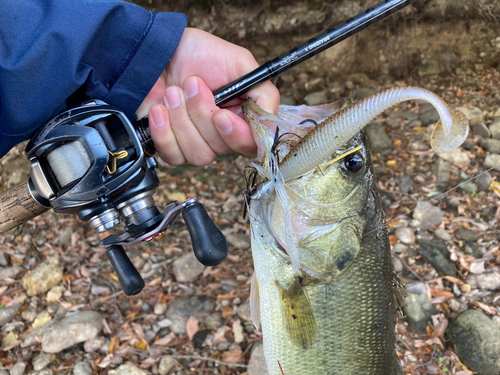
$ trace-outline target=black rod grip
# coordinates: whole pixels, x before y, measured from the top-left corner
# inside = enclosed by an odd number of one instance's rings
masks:
[[[138,294],[145,287],[145,283],[138,271],[129,259],[122,246],[118,245],[113,245],[108,248],[107,255],[112,265],[115,270],[125,294],[129,296]]]
[[[189,231],[191,238],[193,249],[196,257],[200,263],[206,266],[213,266],[219,264],[224,261],[228,254],[228,249],[225,237],[209,217],[204,207],[201,203],[198,202],[185,208],[182,214]]]

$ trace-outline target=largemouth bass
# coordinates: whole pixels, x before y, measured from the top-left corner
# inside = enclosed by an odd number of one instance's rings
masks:
[[[265,358],[271,375],[301,375],[320,374],[343,375],[398,375],[403,374],[395,348],[395,312],[404,302],[405,291],[393,270],[388,236],[382,206],[377,193],[366,138],[358,131],[388,106],[378,106],[378,112],[355,123],[354,130],[344,121],[357,116],[355,108],[365,108],[362,102],[351,106],[348,100],[322,107],[280,107],[279,117],[262,111],[254,102],[248,100],[243,105],[244,113],[252,127],[259,150],[260,163],[253,164],[247,175],[252,248],[255,271],[251,294],[252,318],[257,326],[262,325]],[[437,124],[450,129],[438,129],[432,143],[436,145],[463,142],[468,132],[465,115],[445,109],[443,113],[453,119],[451,123]],[[315,146],[338,142],[325,156],[324,150],[314,150]],[[445,141],[441,134],[447,134],[449,141]],[[336,128],[342,124],[342,135]],[[320,157],[310,156],[317,151]],[[298,168],[293,168],[294,159]]]

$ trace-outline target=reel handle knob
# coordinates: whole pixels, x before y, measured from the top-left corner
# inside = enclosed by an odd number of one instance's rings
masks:
[[[225,237],[209,217],[204,207],[201,203],[197,202],[195,204],[188,206],[184,209],[182,214],[190,234],[193,248],[195,255],[199,262],[206,266],[213,266],[221,263],[228,256],[228,249]]]
[[[115,270],[125,294],[129,296],[138,294],[144,288],[145,284],[144,280],[130,260],[121,245],[113,245],[108,248],[106,253],[112,265]]]

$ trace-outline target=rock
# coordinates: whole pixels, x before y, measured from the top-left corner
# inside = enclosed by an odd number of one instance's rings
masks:
[[[471,241],[477,241],[478,237],[478,234],[472,230],[460,228],[460,229],[455,230],[454,235],[458,240]]]
[[[406,175],[402,175],[399,179],[399,187],[401,192],[405,194],[413,190],[413,181],[411,176]]]
[[[54,323],[55,322],[51,320],[40,326],[34,329],[28,334],[24,340],[24,344],[23,342],[24,347],[29,347],[35,345],[37,345],[43,337],[45,333]]]
[[[57,353],[78,343],[87,341],[97,336],[102,329],[102,317],[99,313],[92,311],[82,311],[68,317],[51,325],[44,334],[42,341],[42,351],[49,353]]]
[[[196,317],[200,321],[204,313],[210,312],[215,306],[215,301],[211,298],[204,296],[187,296],[176,300],[171,304],[165,317],[173,323],[169,327],[172,332],[181,335],[186,334],[186,325],[188,318],[192,315]]]
[[[447,303],[450,309],[456,313],[460,313],[466,310],[467,310],[467,304],[465,303],[463,303],[454,298],[452,298],[448,300]]]
[[[205,319],[205,327],[210,330],[215,330],[225,324],[225,318],[223,318],[220,312],[216,312],[211,314]]]
[[[377,93],[377,92],[375,89],[367,87],[360,87],[355,90],[354,93],[353,98],[354,96],[354,101],[357,101],[368,97],[373,95]]]
[[[21,315],[23,319],[27,321],[28,322],[32,322],[36,319],[37,313],[37,312],[35,309],[29,308],[28,309],[23,311]]]
[[[48,366],[51,361],[52,354],[48,353],[42,353],[36,357],[33,361],[33,367],[35,371],[39,371],[43,369],[47,366]]]
[[[73,232],[73,228],[67,226],[59,238],[59,243],[63,245],[67,245],[71,243],[71,239]]]
[[[401,242],[404,244],[410,244],[414,243],[415,239],[415,237],[412,229],[408,227],[398,227],[400,228],[396,228],[395,233],[396,236],[399,240]]]
[[[250,358],[247,369],[248,375],[269,375],[267,364],[264,355],[263,346],[262,342],[257,342],[254,346],[253,350],[252,350]]]
[[[489,138],[491,135],[491,133],[487,126],[483,123],[479,123],[472,126],[472,132],[474,136],[478,136],[484,138]]]
[[[459,190],[463,192],[472,194],[477,192],[478,191],[478,187],[477,186],[474,182],[470,181],[463,183],[459,186]]]
[[[487,155],[483,164],[485,168],[490,169],[488,168],[493,168],[498,171],[500,171],[500,155],[496,154],[490,154],[488,155]]]
[[[121,365],[119,367],[114,370],[109,371],[107,375],[146,375],[148,374],[144,371],[136,367],[129,363]]]
[[[418,67],[418,72],[419,76],[423,76],[438,75],[442,73],[445,69],[445,66],[439,61],[435,59],[428,59]]]
[[[436,123],[440,118],[439,114],[432,104],[428,103],[422,103],[424,104],[419,104],[419,113],[420,121],[422,122],[423,126],[428,126],[428,125]]]
[[[50,302],[55,302],[59,301],[62,296],[64,291],[65,291],[65,287],[61,285],[62,286],[55,286],[51,288],[47,294],[47,301]]]
[[[455,264],[450,258],[450,254],[445,244],[438,242],[434,242],[422,240],[418,249],[418,251],[436,270],[439,274],[444,275],[452,276],[456,277],[457,273],[456,271]]]
[[[162,375],[166,375],[173,369],[177,362],[176,359],[170,356],[163,356],[160,361],[158,369],[159,374]]]
[[[325,91],[318,91],[305,95],[304,100],[308,106],[314,106],[322,104],[325,104],[328,100]]]
[[[424,283],[420,281],[412,281],[405,285],[405,289],[406,289],[408,293],[415,294],[422,294],[427,295],[427,289],[425,283]]]
[[[492,317],[492,319],[496,326],[500,329],[500,316],[496,316]]]
[[[492,290],[490,291],[500,290],[500,274],[495,272],[488,272],[490,273],[478,274],[469,274],[466,279],[466,282],[471,285],[472,288],[477,289]]]
[[[86,341],[84,345],[84,350],[87,352],[97,353],[102,352],[100,353],[105,353],[110,344],[110,340],[102,336],[98,336]]]
[[[190,251],[189,253],[177,259],[173,263],[173,270],[176,277],[177,281],[182,282],[189,282],[194,281],[197,277],[203,273],[204,267],[196,258],[193,252]]]
[[[238,283],[236,280],[230,279],[221,279],[220,282],[222,286],[222,290],[226,292],[230,292],[233,290],[235,290],[238,285]]]
[[[15,278],[23,269],[22,267],[18,266],[11,266],[13,267],[0,268],[0,280],[9,279],[15,279]]]
[[[441,183],[446,183],[449,181],[450,177],[450,163],[440,158],[438,158],[435,163],[432,170],[433,173],[436,177],[438,182]]]
[[[163,319],[159,321],[158,320],[157,325],[161,328],[165,328],[170,326],[171,324],[172,326],[172,321],[168,319]]]
[[[470,163],[470,159],[468,153],[457,149],[456,150],[446,153],[441,154],[439,155],[443,160],[447,161],[456,166],[462,169],[468,167]]]
[[[427,202],[423,201],[418,201],[415,209],[413,213],[413,218],[421,222],[420,227],[423,230],[429,230],[432,226],[436,226],[441,225],[444,214],[439,208],[434,206]]]
[[[478,248],[475,244],[470,241],[465,241],[465,244],[464,249],[466,254],[469,255],[470,255],[476,258],[481,258],[482,256],[482,255]]]
[[[248,303],[244,303],[240,305],[236,311],[236,313],[243,321],[247,322],[251,322],[252,320],[251,315],[251,311],[250,304]]]
[[[9,375],[9,371],[5,370],[0,370],[0,375]]]
[[[23,375],[27,366],[28,365],[24,362],[20,361],[21,362],[17,362],[10,370],[10,375]]]
[[[227,241],[229,245],[231,245],[235,248],[241,250],[246,250],[250,248],[250,242],[249,237],[243,234],[239,233],[233,234],[235,233],[231,233],[226,235],[225,236]]]
[[[370,123],[364,128],[364,132],[365,132],[369,140],[370,146],[370,150],[375,153],[382,152],[386,150],[393,149],[393,142],[389,136],[388,136],[383,128],[380,124],[376,123]]]
[[[280,105],[289,105],[293,106],[297,105],[297,103],[295,99],[291,96],[280,95]]]
[[[393,267],[394,271],[398,273],[403,271],[403,265],[401,259],[398,257],[394,256],[392,257]]]
[[[21,307],[20,303],[15,305],[10,306],[0,309],[0,327],[10,322],[16,315]]]
[[[52,287],[58,284],[62,279],[63,273],[63,269],[59,266],[59,262],[57,258],[52,258],[37,267],[33,270],[26,273],[23,278],[23,285],[28,295],[33,296],[48,291]]]
[[[490,173],[486,172],[481,174],[474,180],[479,190],[487,191],[488,190],[492,180],[492,177]]]
[[[445,241],[449,241],[452,240],[452,237],[445,229],[439,228],[435,230],[434,234],[441,239]]]
[[[110,293],[111,289],[108,285],[103,285],[92,283],[91,288],[91,294],[95,295],[100,296],[104,294]]]
[[[392,247],[392,251],[394,251],[396,253],[402,253],[406,251],[407,250],[407,246],[403,244],[399,243],[397,243],[393,246]]]
[[[500,154],[500,139],[490,139],[480,138],[479,143],[479,145],[485,149],[486,150],[493,154]]]
[[[414,112],[410,111],[391,111],[390,114],[391,116],[399,118],[403,118],[407,120],[414,121],[418,119],[418,114]]]
[[[157,315],[162,315],[166,312],[167,308],[167,304],[163,302],[156,302],[156,303],[154,306],[154,314]]]
[[[472,108],[464,107],[459,107],[455,108],[455,109],[460,111],[464,113],[469,120],[470,124],[472,125],[485,122],[484,121],[484,116],[483,112],[480,108],[476,107],[470,107]]]
[[[417,294],[409,293],[408,297],[405,299],[407,306],[403,307],[403,310],[410,328],[415,332],[420,333],[425,333],[427,325],[430,320],[432,315],[440,313],[427,297],[427,295],[423,294]]]
[[[410,148],[411,150],[420,151],[426,151],[430,149],[431,148],[428,144],[427,142],[419,140],[416,141],[411,143]]]
[[[6,267],[9,265],[10,261],[10,255],[6,252],[2,250],[0,250],[0,266],[2,267]]]
[[[500,117],[497,117],[489,127],[489,130],[491,134],[491,137],[495,139],[500,139]]]
[[[461,313],[456,319],[452,320],[446,331],[446,335],[453,345],[457,354],[461,360],[469,370],[480,373],[482,375],[497,375],[500,371],[500,330],[491,319],[486,316],[481,310],[468,310]]]
[[[73,374],[76,375],[93,375],[93,369],[90,363],[86,361],[81,361],[74,366],[73,370]]]

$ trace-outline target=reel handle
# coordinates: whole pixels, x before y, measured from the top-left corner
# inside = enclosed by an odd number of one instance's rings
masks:
[[[107,250],[107,255],[119,279],[121,285],[124,291],[127,296],[135,295],[141,292],[145,285],[145,283],[138,271],[132,263],[121,245],[112,245]]]
[[[189,231],[195,255],[199,262],[206,266],[212,266],[220,264],[228,256],[228,249],[225,237],[209,217],[204,207],[201,203],[197,202],[183,209],[182,215]]]
[[[0,234],[5,232],[32,219],[48,210],[50,206],[45,206],[36,200],[31,193],[28,181],[24,181],[0,193]]]

